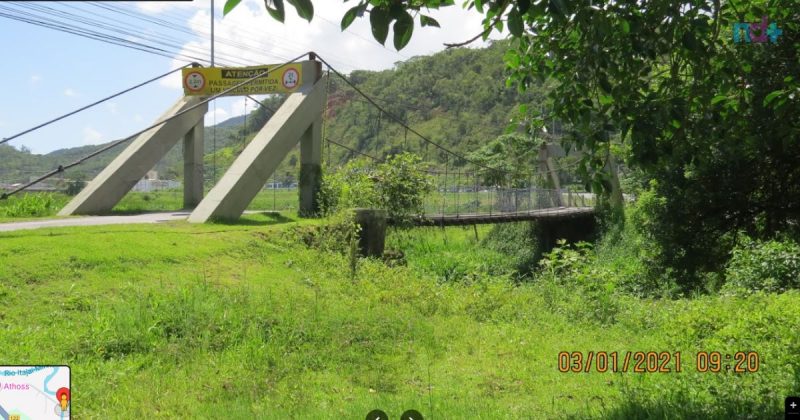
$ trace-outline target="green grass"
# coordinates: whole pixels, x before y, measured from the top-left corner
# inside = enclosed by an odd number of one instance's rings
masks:
[[[74,405],[84,418],[362,418],[369,410],[380,407],[396,419],[404,409],[417,408],[430,419],[497,418],[776,418],[781,414],[783,397],[800,391],[800,336],[793,330],[800,322],[798,292],[742,298],[710,296],[691,300],[651,300],[620,296],[614,300],[615,317],[601,321],[584,313],[590,306],[574,288],[545,281],[513,284],[504,257],[481,246],[472,228],[421,229],[406,233],[391,232],[387,245],[404,250],[408,266],[390,268],[378,261],[362,261],[356,281],[350,281],[347,258],[304,248],[295,241],[285,227],[317,221],[281,222],[264,215],[248,215],[241,224],[122,226],[48,229],[0,233],[0,342],[4,343],[2,364],[65,363],[71,365]],[[667,374],[559,373],[556,364],[559,351],[682,351],[684,372]],[[759,351],[761,370],[753,374],[698,373],[693,365],[696,351]],[[486,228],[478,228],[479,239],[487,234]]]

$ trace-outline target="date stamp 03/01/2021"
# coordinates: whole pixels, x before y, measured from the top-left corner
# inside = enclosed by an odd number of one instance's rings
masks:
[[[700,351],[695,354],[693,359],[684,367],[686,361],[681,352],[653,351],[575,351],[569,352],[563,351],[558,353],[558,371],[564,373],[588,373],[592,372],[605,373],[681,373],[687,368],[704,373],[719,373],[723,372],[740,373],[753,373],[759,370],[759,356],[758,352],[742,351],[731,353],[712,351]]]

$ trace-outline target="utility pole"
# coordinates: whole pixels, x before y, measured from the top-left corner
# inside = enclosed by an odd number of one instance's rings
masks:
[[[211,0],[211,14],[210,12],[211,18],[211,51],[210,66],[214,68],[214,23],[215,17],[214,0]]]

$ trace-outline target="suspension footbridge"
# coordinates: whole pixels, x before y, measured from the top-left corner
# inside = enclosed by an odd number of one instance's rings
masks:
[[[204,68],[196,64],[181,67],[2,140],[2,144],[176,72],[182,72],[186,94],[152,124],[127,137],[115,141],[73,162],[66,162],[34,179],[0,195],[2,200],[31,188],[38,183],[94,158],[106,151],[126,145],[125,149],[61,210],[60,215],[109,215],[114,207],[178,142],[182,141],[184,165],[183,206],[187,213],[180,215],[193,223],[202,223],[210,220],[239,218],[291,150],[300,144],[300,176],[298,208],[299,215],[312,215],[318,212],[317,201],[323,163],[332,166],[330,147],[338,147],[346,151],[349,157],[364,157],[378,163],[385,162],[389,155],[377,156],[347,145],[345,140],[332,138],[324,132],[326,112],[331,105],[328,95],[332,77],[339,81],[377,111],[378,124],[397,124],[404,132],[404,145],[392,149],[394,153],[409,151],[427,155],[429,145],[437,151],[429,174],[435,182],[433,193],[426,196],[421,212],[411,219],[418,225],[434,225],[438,226],[509,222],[527,220],[565,220],[592,217],[594,210],[594,195],[561,188],[558,169],[554,160],[558,146],[543,144],[538,152],[538,165],[523,174],[514,173],[515,178],[529,180],[513,187],[486,183],[481,174],[487,172],[511,172],[475,161],[423,135],[401,118],[386,109],[318,55],[310,51],[282,64],[237,69]],[[259,131],[206,194],[204,186],[204,118],[210,102],[222,96],[240,95],[253,99],[250,93],[271,85],[274,93],[285,93],[287,97]],[[214,87],[212,73],[229,71],[236,82]],[[328,154],[327,162],[323,162],[325,146]],[[419,151],[408,146],[417,143]]]

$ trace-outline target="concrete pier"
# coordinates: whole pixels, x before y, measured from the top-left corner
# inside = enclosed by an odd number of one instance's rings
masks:
[[[156,164],[164,156],[185,136],[192,130],[191,146],[196,147],[198,139],[202,143],[202,133],[203,119],[208,107],[206,103],[180,116],[168,121],[141,134],[76,196],[59,212],[59,216],[76,215],[101,214],[109,212]],[[201,102],[204,97],[184,97],[178,101],[156,121],[162,121]],[[196,198],[197,178],[191,178],[187,187],[193,191],[189,198]],[[193,148],[193,165],[197,164],[197,153],[200,153],[199,162],[202,166],[202,145],[199,152]],[[202,171],[200,177],[200,196],[202,196]],[[192,170],[190,176],[194,176],[196,168]]]
[[[216,185],[194,210],[188,220],[192,223],[203,223],[211,219],[230,220],[238,219],[278,166],[288,153],[299,141],[301,145],[301,160],[303,172],[301,176],[301,213],[314,212],[316,191],[312,186],[319,184],[319,169],[321,162],[322,139],[321,135],[322,115],[326,99],[326,78],[321,78],[314,84],[308,84],[289,96],[283,104],[238,157]]]

